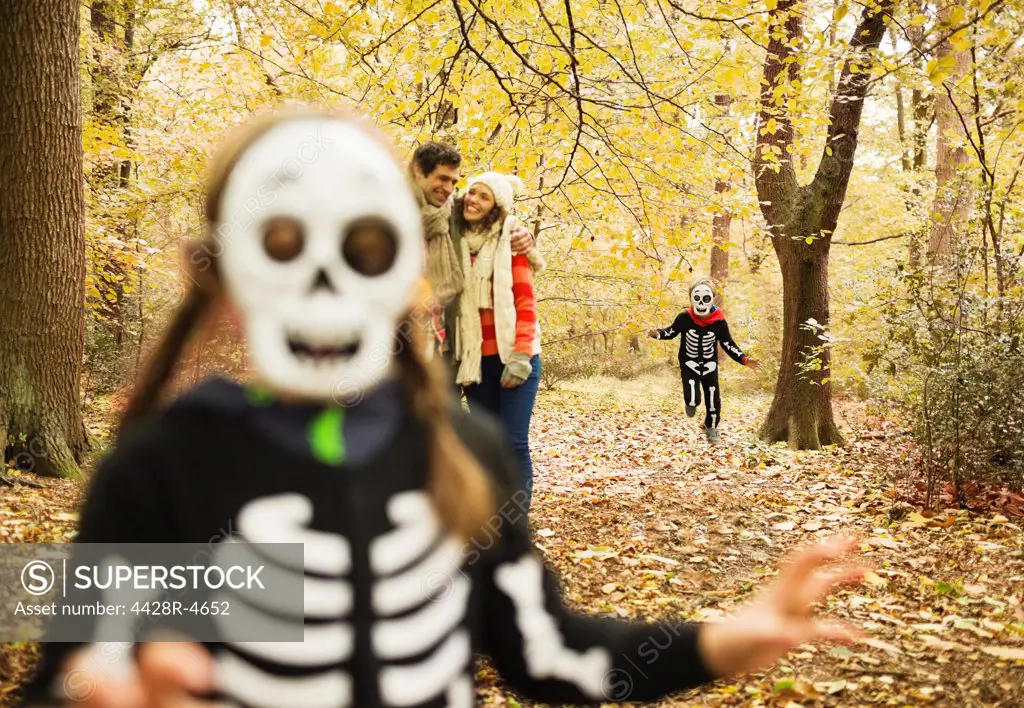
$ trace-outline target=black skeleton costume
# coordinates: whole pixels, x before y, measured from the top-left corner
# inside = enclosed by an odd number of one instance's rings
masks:
[[[713,305],[714,293],[712,287],[707,282],[700,282],[690,290],[691,308],[679,314],[670,326],[655,330],[658,339],[666,340],[681,337],[678,357],[684,392],[684,398],[687,415],[693,416],[703,397],[706,411],[705,427],[709,440],[716,443],[719,439],[718,428],[721,418],[721,394],[718,375],[719,366],[718,346],[722,348],[732,359],[741,364],[746,364],[748,359],[732,338],[724,315],[720,309]]]
[[[319,154],[277,191],[265,214],[301,221],[305,238],[302,254],[286,263],[267,256],[256,221],[233,232],[218,260],[226,290],[243,315],[255,366],[269,385],[328,401],[341,395],[350,405],[284,403],[268,391],[217,379],[207,382],[131,429],[95,475],[81,519],[78,542],[209,542],[212,537],[239,543],[303,542],[304,567],[290,567],[261,556],[276,571],[304,576],[304,641],[207,644],[217,667],[217,700],[260,708],[338,708],[346,706],[474,706],[473,655],[487,654],[510,687],[542,702],[646,701],[711,679],[697,648],[698,626],[684,623],[649,624],[577,615],[564,607],[555,580],[532,549],[513,456],[495,421],[454,411],[454,431],[488,474],[497,492],[497,511],[482,540],[463,543],[442,524],[427,494],[428,456],[425,425],[412,415],[408,392],[393,374],[392,337],[421,272],[423,251],[420,217],[401,172],[382,148],[353,125],[324,117],[282,122],[245,149],[228,178],[223,194],[225,220],[235,217],[310,136],[316,136]],[[383,272],[368,275],[351,266],[342,242],[352,222],[370,217],[387,222],[397,241],[394,262]],[[34,704],[61,703],[62,669],[75,645],[47,644],[38,675],[25,696]],[[271,622],[286,608],[245,606],[236,600],[224,622]],[[116,670],[132,672],[131,656],[125,653]]]

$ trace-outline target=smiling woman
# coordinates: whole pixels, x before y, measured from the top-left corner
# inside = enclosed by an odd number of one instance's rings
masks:
[[[540,338],[533,287],[533,272],[527,256],[512,253],[511,237],[519,222],[509,212],[523,184],[517,176],[487,172],[469,180],[465,193],[455,203],[458,224],[461,228],[462,266],[466,281],[460,304],[455,350],[459,365],[456,381],[463,386],[471,411],[485,410],[499,417],[518,457],[529,502],[533,484],[533,473],[529,442],[529,430],[541,373]]]

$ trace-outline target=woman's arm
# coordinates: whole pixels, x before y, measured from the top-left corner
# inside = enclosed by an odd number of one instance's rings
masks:
[[[533,355],[533,344],[536,336],[537,326],[536,300],[533,288],[533,271],[527,256],[520,254],[512,255],[512,286],[516,315],[516,331],[514,347],[514,351],[529,356]]]

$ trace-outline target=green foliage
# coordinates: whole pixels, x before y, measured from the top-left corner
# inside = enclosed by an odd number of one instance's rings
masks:
[[[985,294],[979,271],[977,249],[963,249],[952,256],[948,264],[901,275],[897,292],[885,306],[884,313],[889,321],[889,338],[868,349],[865,358],[870,368],[883,367],[890,381],[888,393],[909,424],[913,435],[921,448],[929,498],[944,484],[950,484],[959,499],[964,482],[975,480],[1024,486],[1024,388],[1019,384],[1024,362],[1021,340],[1024,332],[1024,305],[1019,290],[1004,298]]]

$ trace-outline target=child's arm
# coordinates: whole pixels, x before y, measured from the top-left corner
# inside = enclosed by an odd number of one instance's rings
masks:
[[[733,360],[742,365],[756,369],[760,367],[760,362],[753,358],[746,355],[732,338],[727,322],[722,320],[717,323],[718,327],[718,340],[721,347]]]
[[[681,320],[684,314],[680,313],[672,324],[664,328],[656,329],[652,329],[648,331],[648,336],[655,339],[664,340],[674,339],[675,337],[679,336],[682,331]]]
[[[700,625],[685,621],[643,622],[580,614],[565,607],[558,580],[533,550],[524,512],[516,514],[516,504],[507,502],[500,508],[507,513],[494,519],[502,525],[491,535],[498,538],[493,554],[480,557],[480,581],[483,585],[483,650],[492,659],[499,674],[522,697],[548,704],[592,704],[623,701],[648,701],[676,691],[715,680],[706,666],[699,649]],[[503,466],[514,470],[515,461],[507,460]],[[510,501],[520,498],[514,493],[507,497]],[[514,482],[508,482],[505,489],[513,489]]]

